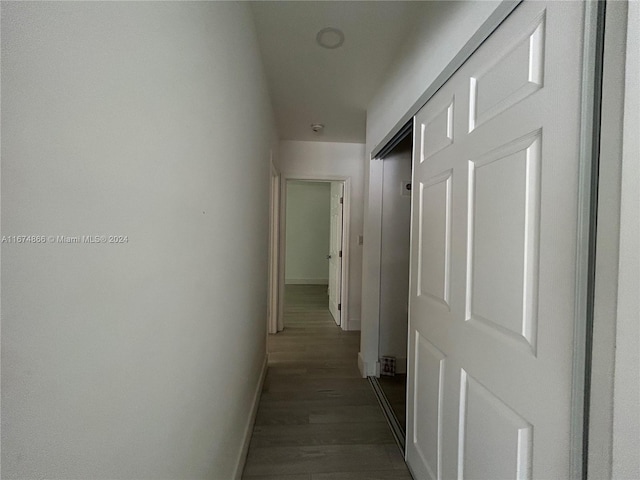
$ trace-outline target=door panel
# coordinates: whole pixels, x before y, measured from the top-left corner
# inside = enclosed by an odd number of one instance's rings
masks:
[[[343,193],[343,182],[331,182],[330,238],[329,267],[329,309],[337,325],[341,326],[341,312],[340,310],[341,294],[342,257],[341,259],[342,239],[343,207],[342,201]]]
[[[533,21],[533,26],[523,38],[516,39],[511,43],[516,46],[511,50],[500,54],[495,61],[475,75],[470,77],[470,112],[469,133],[477,127],[543,87],[544,59],[545,11]]]
[[[540,164],[541,131],[537,131],[534,135],[528,136],[477,160],[469,160],[468,202],[467,279],[466,320],[474,322],[480,322],[518,341],[525,341],[533,350],[535,343],[537,276],[538,253],[537,244],[539,221],[538,213],[539,199],[538,173]],[[493,219],[500,219],[500,228],[495,228]]]
[[[419,245],[418,262],[419,268],[417,296],[426,296],[448,308],[449,301],[450,238],[451,182],[451,170],[430,179],[426,183],[420,182],[419,189],[420,200],[419,239]]]
[[[460,440],[458,453],[459,463],[459,474],[463,479],[466,473],[468,478],[493,480],[494,479],[518,479],[531,478],[532,442],[533,426],[510,408],[491,392],[462,370],[461,385],[459,436]]]
[[[443,388],[442,383],[444,379],[445,355],[418,333],[416,333],[415,352],[415,366],[416,376],[423,380],[415,384],[413,407],[413,417],[415,421],[413,428],[413,441],[422,462],[426,467],[430,478],[436,478],[436,472],[440,471],[441,457],[440,453],[442,440],[442,413]]]
[[[434,118],[427,118],[422,125],[422,147],[420,162],[421,163],[447,147],[453,143],[453,119],[454,99],[451,99],[435,110],[435,113],[431,116]]]
[[[519,6],[422,109],[415,117],[414,186],[410,301],[407,460],[416,478],[502,479],[507,478],[569,478],[570,461],[571,394],[576,280],[580,99],[584,3],[572,2],[524,2]]]

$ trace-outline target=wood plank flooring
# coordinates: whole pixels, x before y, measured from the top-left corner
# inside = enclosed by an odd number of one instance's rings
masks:
[[[357,366],[357,353],[359,349],[359,332],[343,332],[335,323],[329,312],[326,286],[288,285],[285,294],[285,330],[269,338],[269,367],[260,401],[246,464],[242,479],[247,480],[412,480],[368,381],[360,377]]]

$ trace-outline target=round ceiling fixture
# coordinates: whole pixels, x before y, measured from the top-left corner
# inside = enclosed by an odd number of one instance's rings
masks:
[[[319,123],[314,123],[316,124],[311,124],[311,128],[314,133],[319,133],[324,129],[324,125]]]
[[[329,49],[335,49],[340,47],[343,45],[345,37],[343,32],[336,28],[330,27],[326,27],[321,30],[317,33],[316,40],[319,45],[324,48]]]

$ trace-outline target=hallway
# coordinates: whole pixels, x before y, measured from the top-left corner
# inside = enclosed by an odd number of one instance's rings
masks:
[[[337,327],[327,308],[326,286],[310,285],[287,285],[285,304],[285,331],[269,337],[269,368],[261,397],[243,478],[249,480],[410,480],[410,476],[369,384],[367,380],[360,378],[356,362],[359,343],[359,332],[346,332]]]

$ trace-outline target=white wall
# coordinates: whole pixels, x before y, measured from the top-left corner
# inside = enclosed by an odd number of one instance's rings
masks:
[[[640,434],[640,306],[639,298],[640,286],[640,264],[638,254],[640,250],[640,144],[638,137],[640,130],[640,2],[628,2],[628,21],[623,140],[620,231],[620,252],[616,333],[614,396],[613,447],[612,478],[617,479],[640,479],[640,458],[638,449]]]
[[[380,217],[382,205],[379,188],[369,189],[370,185],[377,185],[382,183],[382,162],[373,162],[369,160],[373,150],[409,110],[499,4],[495,1],[445,1],[437,2],[424,2],[422,14],[416,30],[410,34],[368,107],[365,168],[365,197],[363,266],[362,309],[362,324],[360,366],[365,375],[375,375],[378,343],[378,300],[380,288],[379,270],[380,262]]]
[[[286,242],[286,263],[285,284],[328,284],[329,266],[326,257],[329,253],[331,184],[327,182],[298,182],[292,181],[287,183]]]
[[[248,5],[227,3],[18,2],[2,4],[2,235],[127,235],[128,244],[2,244],[2,478],[99,479],[230,479],[234,476],[265,355],[269,153],[274,137],[272,115]]]
[[[410,247],[411,195],[403,194],[403,182],[411,180],[411,168],[412,142],[410,136],[383,160],[384,181],[383,179],[381,245],[380,296],[379,355],[397,356],[397,372],[406,373],[408,319],[409,279]]]
[[[349,177],[351,181],[350,203],[351,207],[349,242],[349,299],[347,326],[349,330],[360,329],[360,308],[362,273],[362,246],[358,245],[358,236],[362,233],[363,209],[363,166],[364,144],[293,141],[281,141],[279,145],[277,165],[283,179],[290,178],[320,179],[327,178]]]

